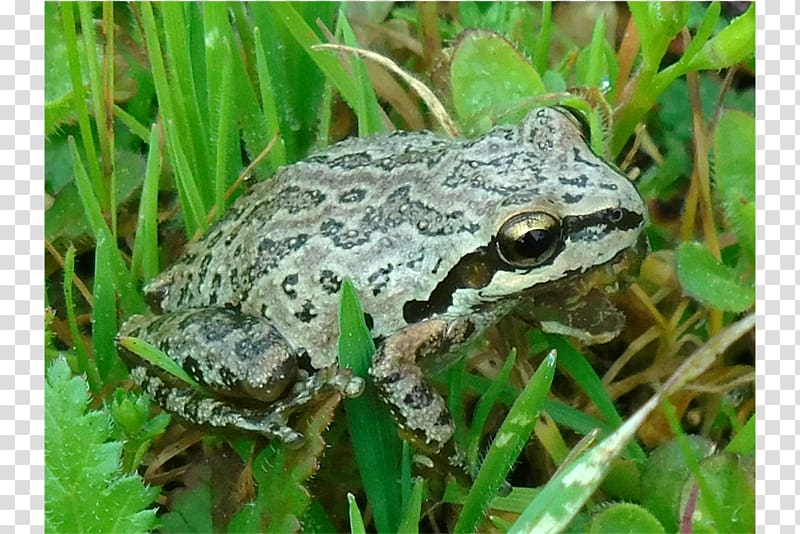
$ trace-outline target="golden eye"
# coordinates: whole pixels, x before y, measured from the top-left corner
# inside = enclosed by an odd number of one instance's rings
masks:
[[[561,228],[559,220],[546,212],[526,212],[514,215],[504,222],[497,235],[497,249],[502,260],[515,267],[534,267],[551,259],[556,251],[561,240]]]

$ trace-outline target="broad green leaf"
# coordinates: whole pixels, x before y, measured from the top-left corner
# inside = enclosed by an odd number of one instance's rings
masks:
[[[727,217],[736,232],[743,254],[750,258],[750,265],[754,262],[755,250],[755,122],[752,115],[734,110],[725,110],[719,120],[714,135],[715,172],[714,179]]]
[[[143,532],[154,528],[157,522],[154,508],[150,508],[158,494],[157,488],[147,487],[138,475],[122,474],[120,458],[123,443],[111,440],[112,424],[108,414],[101,411],[87,410],[90,399],[87,384],[83,378],[73,377],[65,360],[59,358],[47,369],[45,389],[45,488],[46,532],[64,532],[99,533],[110,532]]]
[[[161,530],[165,534],[214,532],[212,513],[212,494],[210,486],[210,470],[209,466],[204,466],[197,475],[196,487],[177,496],[170,512],[165,514],[161,518],[162,525]]]
[[[307,482],[319,469],[320,457],[323,453],[326,445],[322,437],[324,431],[331,422],[336,408],[340,401],[340,394],[334,394],[322,400],[307,411],[300,420],[298,430],[306,437],[301,447],[291,449],[279,444],[274,444],[263,449],[253,462],[253,474],[258,486],[258,492],[255,499],[234,516],[229,526],[230,532],[292,532],[299,531],[301,525],[300,520],[305,514],[312,498],[306,486]]]
[[[689,477],[689,469],[685,454],[680,444],[676,439],[654,449],[644,465],[641,478],[641,490],[638,501],[657,517],[664,527],[671,532],[677,531],[679,522],[679,509],[680,493],[685,480]],[[713,451],[713,443],[702,437],[689,435],[687,440],[692,453],[699,458],[705,457]]]
[[[740,282],[738,273],[733,269],[715,259],[707,249],[700,243],[683,243],[678,248],[675,255],[677,267],[677,275],[685,293],[708,305],[725,311],[740,312],[749,309],[755,303],[755,294],[754,285]]]
[[[720,453],[705,458],[699,462],[700,475],[705,479],[705,485],[721,508],[721,514],[712,516],[707,504],[708,497],[701,491],[697,495],[696,506],[692,515],[691,532],[717,534],[755,531],[755,507],[754,474],[752,470],[752,462],[743,461],[735,455],[727,453]],[[694,490],[694,480],[688,480],[683,487],[681,511],[684,508],[690,493]],[[714,522],[711,517],[719,517],[721,523]]]
[[[643,533],[654,534],[666,533],[665,529],[649,511],[638,505],[631,503],[614,503],[595,515],[587,532],[591,534],[603,534],[612,532],[616,534],[639,534]]]
[[[526,110],[522,106],[525,100],[545,93],[545,87],[533,66],[507,41],[498,35],[490,32],[479,30],[469,30],[463,34],[457,44],[451,65],[451,75],[453,102],[461,123],[467,126],[464,130],[474,132],[485,131],[493,125],[494,119],[511,111],[519,111],[519,119]]]

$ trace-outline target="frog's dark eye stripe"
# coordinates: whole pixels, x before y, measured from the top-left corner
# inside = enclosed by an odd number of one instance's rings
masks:
[[[516,267],[530,268],[541,264],[552,258],[562,239],[561,225],[558,219],[545,212],[536,211],[517,214],[508,219],[501,227],[497,237],[497,249],[500,256],[505,262]]]

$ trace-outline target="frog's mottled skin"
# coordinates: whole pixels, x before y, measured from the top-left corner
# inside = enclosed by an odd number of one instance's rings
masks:
[[[329,387],[356,396],[363,382],[336,368],[339,290],[344,277],[354,280],[378,348],[370,374],[404,430],[435,452],[450,439],[454,428],[443,401],[428,384],[418,364],[424,360],[445,361],[518,304],[532,303],[559,286],[580,301],[573,279],[635,247],[645,220],[644,202],[626,177],[590,152],[574,119],[561,109],[540,107],[517,126],[500,126],[474,140],[448,139],[429,133],[398,133],[342,142],[301,162],[286,167],[236,201],[222,220],[145,289],[163,316],[133,319],[122,331],[156,343],[215,393],[210,399],[179,387],[168,377],[140,367],[133,376],[167,408],[188,419],[211,426],[254,430],[292,444],[303,438],[285,424],[287,415]],[[499,229],[512,215],[541,211],[558,224],[552,250],[535,266],[511,265],[498,249]],[[604,340],[600,323],[595,337],[589,320],[585,337]]]

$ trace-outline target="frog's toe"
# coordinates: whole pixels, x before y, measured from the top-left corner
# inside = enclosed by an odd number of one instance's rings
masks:
[[[348,373],[342,373],[338,374],[330,380],[329,384],[337,389],[347,398],[352,398],[360,396],[363,392],[365,387],[365,383],[364,379],[360,377],[352,376]]]
[[[248,423],[244,423],[240,426],[243,428],[250,426],[250,430],[258,433],[270,439],[274,439],[279,441],[291,449],[298,449],[304,445],[306,438],[302,433],[287,425],[279,422],[271,421],[266,422],[262,421],[249,421]]]

